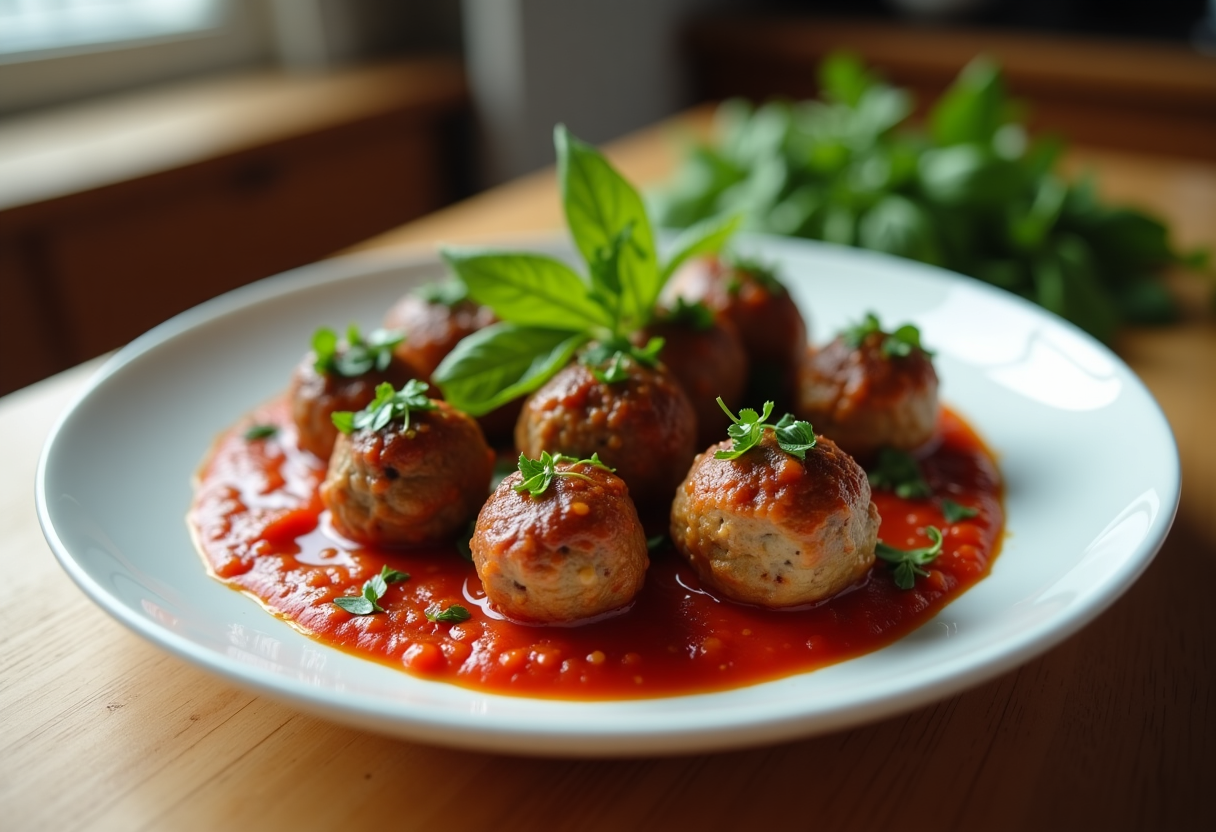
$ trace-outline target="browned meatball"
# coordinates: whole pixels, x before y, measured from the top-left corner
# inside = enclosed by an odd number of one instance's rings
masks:
[[[358,411],[374,399],[376,386],[387,382],[398,388],[419,375],[418,371],[397,357],[393,357],[386,369],[370,371],[350,378],[335,372],[321,372],[316,367],[316,354],[310,351],[294,371],[289,393],[292,407],[292,415],[298,434],[297,445],[324,460],[330,457],[338,433],[331,420],[332,413],[339,411]]]
[[[737,408],[747,385],[747,357],[731,324],[724,320],[709,320],[705,327],[685,318],[669,319],[661,317],[641,333],[639,344],[653,337],[662,337],[665,342],[659,358],[680,384],[689,398],[697,419],[697,446],[702,448],[720,439],[724,434],[729,421],[715,400],[720,396],[731,408]]]
[[[742,342],[754,376],[767,382],[766,395],[787,399],[795,387],[797,370],[807,343],[807,328],[802,315],[792,297],[768,269],[754,264],[743,263],[733,264],[717,257],[694,259],[679,270],[665,289],[664,296],[668,301],[680,296],[688,301],[700,301],[733,326]]]
[[[558,474],[544,491],[536,496],[514,490],[523,480],[518,471],[505,478],[480,512],[470,546],[474,564],[492,606],[513,620],[544,623],[571,622],[596,616],[627,606],[642,587],[649,562],[645,535],[624,481],[601,467],[587,463],[559,462],[556,470],[579,475]]]
[[[431,400],[435,409],[410,412],[407,430],[402,419],[395,418],[382,429],[361,428],[339,436],[319,496],[332,514],[334,527],[344,536],[362,544],[393,546],[414,546],[451,540],[468,525],[487,498],[495,457],[475,420],[440,401]]]
[[[864,470],[830,440],[820,436],[803,461],[781,450],[771,430],[757,446],[733,460],[714,459],[714,451],[730,449],[730,442],[722,442],[699,455],[673,501],[670,531],[673,543],[707,585],[733,600],[774,608],[803,605],[831,597],[863,579],[873,562],[880,518]]]
[[[895,354],[884,345],[892,336],[876,328],[857,339],[843,334],[818,351],[809,352],[800,375],[796,413],[853,455],[866,456],[883,446],[907,450],[916,448],[933,437],[938,413],[938,379],[930,357],[923,349],[912,348],[904,355]]]
[[[595,453],[625,481],[642,514],[665,508],[696,453],[696,418],[685,392],[663,366],[648,368],[630,359],[623,362],[628,375],[626,380],[610,384],[599,380],[588,367],[578,362],[566,366],[527,399],[516,426],[515,439],[519,452],[536,459],[543,450],[585,459]]]
[[[429,381],[439,364],[461,339],[497,321],[491,309],[464,297],[460,291],[444,292],[449,284],[441,284],[402,297],[385,315],[384,327],[403,330],[407,335],[395,351],[400,358],[419,369],[419,377]],[[491,440],[509,439],[523,401],[518,400],[507,404],[477,419]]]

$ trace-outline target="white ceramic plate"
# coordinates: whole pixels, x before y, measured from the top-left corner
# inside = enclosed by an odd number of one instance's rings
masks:
[[[437,257],[335,260],[262,281],[195,308],[136,340],[107,363],[52,431],[37,473],[37,505],[45,535],[65,569],[90,597],[124,624],[159,645],[234,682],[344,722],[427,742],[528,754],[611,755],[691,752],[779,741],[842,728],[907,710],[986,680],[1048,649],[1087,623],[1126,590],[1150,562],[1171,525],[1179,494],[1178,454],[1166,420],[1142,384],[1117,357],[1077,329],[1014,297],[940,270],[864,251],[752,236],[741,247],[779,264],[818,341],[872,309],[887,323],[914,321],[936,353],[944,398],[969,419],[998,455],[1006,484],[1008,537],[990,575],[917,631],[886,649],[826,669],[729,692],[639,701],[579,703],[488,695],[420,679],[326,647],[294,631],[248,598],[207,577],[183,521],[191,497],[190,478],[217,433],[282,389],[317,325],[376,324],[389,304],[411,286],[443,276]]]

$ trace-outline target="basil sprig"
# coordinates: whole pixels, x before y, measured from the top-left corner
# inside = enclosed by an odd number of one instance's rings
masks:
[[[367,428],[378,432],[395,419],[403,419],[404,424],[402,430],[409,430],[411,412],[436,410],[437,405],[425,395],[429,386],[425,383],[412,378],[400,391],[396,391],[391,383],[383,383],[377,386],[375,399],[359,412],[338,411],[331,414],[331,421],[342,433],[349,434],[356,430]]]
[[[314,367],[318,373],[348,377],[357,377],[373,370],[384,372],[391,362],[394,348],[404,340],[405,334],[398,330],[375,329],[364,338],[356,325],[351,324],[347,330],[345,346],[342,345],[336,333],[328,328],[320,328],[313,334],[312,345],[315,356]]]
[[[787,413],[774,425],[765,424],[772,413],[774,402],[766,400],[761,414],[750,408],[741,409],[737,418],[731,411],[719,396],[716,401],[732,422],[727,431],[732,440],[732,448],[728,451],[715,451],[714,459],[731,460],[738,458],[761,442],[766,429],[774,431],[780,448],[796,458],[805,460],[806,452],[815,446],[817,441],[813,428],[809,422],[794,419],[792,415]]]
[[[332,600],[335,605],[355,615],[367,615],[372,613],[385,611],[378,602],[385,594],[390,584],[408,580],[411,575],[391,568],[385,565],[379,574],[364,582],[362,586],[360,595],[339,597]]]
[[[554,130],[561,196],[568,227],[585,268],[585,274],[549,255],[470,248],[444,248],[441,255],[467,288],[470,298],[492,309],[501,322],[464,338],[438,367],[432,377],[452,406],[478,416],[539,387],[571,359],[578,348],[592,340],[628,344],[628,335],[650,323],[661,288],[676,267],[690,257],[718,251],[739,224],[737,218],[713,219],[697,225],[680,236],[665,263],[660,262],[651,225],[640,195],[594,147],[579,141],[560,125]],[[621,351],[637,359],[631,347]]]
[[[928,577],[929,573],[922,567],[932,562],[940,555],[943,545],[943,536],[940,530],[933,526],[928,526],[924,531],[933,543],[929,547],[906,550],[897,549],[879,541],[876,546],[877,557],[890,564],[894,571],[894,580],[899,589],[908,590],[914,587],[917,576]]]

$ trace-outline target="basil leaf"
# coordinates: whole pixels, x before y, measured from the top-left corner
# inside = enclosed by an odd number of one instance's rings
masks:
[[[244,438],[248,441],[257,441],[272,437],[278,433],[278,426],[271,424],[254,424],[247,429],[244,434]]]
[[[671,254],[661,271],[661,280],[663,285],[677,269],[690,258],[719,252],[742,223],[742,214],[734,214],[724,217],[713,217],[699,222],[684,230],[674,241]]]
[[[562,262],[544,255],[476,249],[443,248],[441,252],[444,259],[466,285],[469,296],[475,301],[491,308],[500,319],[520,325],[579,332],[591,326],[613,326],[613,320],[602,308],[588,297],[588,287],[583,278]]]
[[[423,612],[428,621],[442,623],[459,623],[469,620],[471,616],[470,612],[464,607],[458,604],[454,604],[446,609],[440,610],[437,604],[428,608]]]
[[[632,227],[629,242],[620,253],[619,273],[621,285],[621,332],[644,324],[658,296],[661,284],[654,239],[643,202],[637,191],[592,147],[574,138],[562,124],[554,128],[558,159],[558,176],[567,222],[576,245],[589,266],[597,262],[600,252],[609,249],[624,229]]]
[[[480,330],[461,340],[453,351],[447,355],[436,369],[432,377],[451,406],[475,416],[483,415],[512,400],[539,387],[568,362],[578,348],[590,338],[587,334],[507,323],[498,323]]]

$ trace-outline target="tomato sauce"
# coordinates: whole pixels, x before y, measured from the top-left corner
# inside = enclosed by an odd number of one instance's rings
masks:
[[[645,587],[629,610],[596,622],[567,627],[520,625],[497,617],[487,605],[473,566],[452,547],[423,550],[379,550],[343,541],[330,527],[316,491],[326,469],[318,458],[297,449],[288,403],[276,400],[221,436],[199,474],[188,522],[211,574],[258,600],[268,610],[325,643],[424,677],[500,694],[569,699],[621,699],[677,695],[736,688],[815,669],[879,649],[915,629],[987,573],[1004,533],[1000,480],[993,459],[974,432],[953,411],[942,409],[934,448],[919,461],[935,498],[905,499],[877,490],[873,498],[882,516],[880,539],[905,550],[931,544],[923,529],[931,524],[944,531],[944,549],[911,591],[896,588],[889,565],[878,560],[862,585],[810,608],[774,612],[716,598],[670,547],[652,553]],[[379,602],[385,613],[356,616],[331,603],[336,597],[359,594],[363,583],[386,566],[411,574],[409,580],[391,584]],[[428,621],[424,611],[435,606],[464,605],[473,616],[457,625]],[[942,497],[977,510],[977,516],[949,524],[941,512]],[[266,439],[246,439],[250,424],[275,424],[278,433]]]

